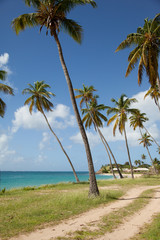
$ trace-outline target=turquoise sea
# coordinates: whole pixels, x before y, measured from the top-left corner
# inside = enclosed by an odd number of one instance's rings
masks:
[[[15,172],[9,171],[1,171],[0,174],[0,189],[6,188],[7,189],[24,187],[29,186],[37,186],[49,184],[54,184],[62,182],[75,182],[75,180],[74,176],[72,172],[56,172],[30,171],[32,172],[26,171],[13,171]],[[77,172],[78,178],[79,176],[80,181],[86,181],[90,178],[88,172]],[[114,177],[110,176],[100,175],[96,175],[97,180],[100,179],[111,179]]]

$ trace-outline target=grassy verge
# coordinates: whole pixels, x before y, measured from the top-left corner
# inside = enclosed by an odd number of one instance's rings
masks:
[[[132,215],[136,212],[141,209],[148,203],[150,199],[153,195],[154,190],[148,190],[144,192],[143,192],[139,197],[126,207],[113,212],[104,217],[101,222],[97,225],[92,224],[91,226],[86,227],[80,231],[76,231],[76,232],[72,234],[71,232],[68,237],[63,238],[59,237],[56,239],[60,240],[64,239],[67,240],[86,240],[95,239],[99,236],[106,234],[107,232],[111,232],[115,229],[127,219],[127,217],[131,216]],[[91,230],[94,229],[95,227],[95,230]],[[151,237],[150,240],[152,239]],[[144,238],[146,240],[147,238],[146,239]]]
[[[142,229],[139,234],[138,234],[131,239],[134,240],[159,240],[160,238],[160,214],[157,214],[154,218],[154,219],[151,224],[145,224],[147,225],[143,228]]]
[[[160,184],[160,177],[152,178],[139,179],[131,180],[133,179],[112,180],[98,181],[99,187],[116,186],[120,186],[120,190],[101,190],[100,197],[94,198],[88,198],[88,190],[89,184],[84,182],[79,184],[72,184],[74,183],[52,185],[42,186],[37,188],[35,187],[29,187],[22,189],[16,189],[4,192],[5,194],[0,195],[0,237],[3,239],[7,239],[20,233],[29,232],[35,229],[51,223],[55,224],[62,220],[96,207],[101,204],[105,204],[115,200],[119,197],[123,195],[127,189],[133,187],[141,185],[156,185]]]
[[[41,188],[40,190],[25,190],[11,191],[0,197],[0,236],[2,239],[6,239],[19,233],[22,233],[32,231],[36,228],[41,226],[45,224],[54,223],[55,224],[61,220],[75,215],[84,212],[101,204],[107,203],[113,201],[122,195],[124,193],[121,191],[101,191],[100,197],[94,198],[88,198],[88,190],[70,191],[61,191],[50,189],[45,190]]]

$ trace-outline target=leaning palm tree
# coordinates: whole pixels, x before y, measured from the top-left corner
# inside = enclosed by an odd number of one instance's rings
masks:
[[[117,102],[115,99],[111,99],[111,100],[115,105],[117,107],[111,107],[107,106],[107,113],[108,115],[112,113],[114,114],[108,121],[107,125],[110,125],[111,122],[115,121],[115,123],[113,129],[113,134],[115,137],[115,132],[117,128],[118,127],[121,134],[124,132],[125,140],[128,156],[131,172],[132,178],[134,178],[133,169],[133,168],[130,155],[128,143],[126,131],[126,127],[127,118],[128,114],[132,113],[136,111],[136,109],[134,109],[130,108],[130,105],[135,102],[138,101],[134,98],[130,98],[130,99],[124,94],[123,93]]]
[[[135,46],[135,47],[130,53],[128,58],[129,64],[126,73],[126,78],[135,67],[139,60],[138,75],[138,82],[139,86],[141,84],[144,70],[145,70],[149,78],[149,82],[153,88],[157,83],[160,91],[160,87],[158,71],[158,61],[160,50],[160,13],[158,14],[157,14],[153,20],[151,18],[149,21],[147,17],[144,21],[144,26],[138,28],[136,33],[132,33],[128,35],[126,39],[120,44],[116,50],[117,51],[124,49],[131,46]]]
[[[96,115],[102,114],[100,112],[100,110],[104,110],[105,106],[103,104],[99,105],[97,105],[97,98],[100,96],[96,95],[93,95],[93,92],[97,90],[92,86],[88,87],[83,84],[83,89],[75,89],[75,91],[79,94],[74,97],[76,98],[81,98],[80,105],[81,110],[82,108],[82,106],[85,102],[86,108],[86,112],[88,112],[88,118],[89,116],[93,125],[94,123],[95,128],[98,132],[106,150],[110,161],[110,165],[113,176],[115,177],[114,173],[111,159],[110,155],[111,154],[112,157],[114,161],[119,174],[120,178],[123,178],[115,158],[108,143],[104,137],[104,136],[100,130],[99,127],[102,127],[103,125],[100,118],[101,118],[106,121],[107,121],[107,119],[103,114],[103,118],[102,116],[98,116],[100,117],[98,122],[95,121],[97,120],[93,117]],[[103,109],[101,109],[102,106]],[[87,125],[86,129],[88,127]],[[99,107],[100,105],[101,107]],[[108,153],[110,152],[110,154]]]
[[[129,119],[130,119],[130,126],[132,126],[134,130],[138,127],[141,135],[142,137],[142,133],[141,129],[145,129],[145,130],[150,136],[156,144],[158,147],[159,149],[160,145],[157,142],[149,132],[145,126],[144,127],[144,122],[148,121],[149,119],[147,118],[145,113],[141,113],[138,109],[137,111],[133,112]]]
[[[109,158],[111,171],[113,175],[114,178],[116,178],[115,174],[114,174],[112,162],[111,157],[105,143],[104,137],[102,133],[99,128],[99,127],[103,127],[102,119],[103,121],[107,121],[107,118],[99,111],[105,110],[106,106],[102,104],[98,105],[96,101],[92,100],[87,106],[87,108],[83,108],[82,111],[82,115],[86,114],[85,115],[82,120],[83,123],[85,123],[85,127],[86,129],[91,127],[91,125],[95,125],[94,126],[95,131],[98,131],[99,135],[104,146],[106,151]]]
[[[1,83],[0,84],[0,91],[6,94],[14,95],[13,93],[13,89],[9,86],[5,84]],[[0,100],[0,115],[3,119],[6,109],[6,104],[2,99],[1,97]],[[4,81],[6,78],[7,72],[3,70],[0,70],[0,80]]]
[[[25,0],[25,3],[29,6],[33,5],[35,9],[34,13],[25,14],[21,15],[12,21],[12,26],[17,35],[21,31],[26,29],[28,27],[40,26],[40,32],[44,26],[46,29],[46,34],[50,33],[50,34],[54,39],[57,45],[60,60],[64,73],[69,90],[71,100],[73,108],[77,121],[84,144],[86,152],[88,162],[89,176],[90,182],[89,195],[95,195],[93,196],[99,195],[99,191],[97,185],[94,168],[92,157],[87,137],[85,130],[82,123],[76,102],[75,98],[72,84],[66,64],[64,58],[61,45],[59,39],[59,33],[62,29],[69,34],[76,42],[81,43],[82,37],[82,27],[78,23],[71,19],[67,18],[67,14],[76,6],[90,4],[94,7],[96,7],[96,3],[92,0]]]
[[[55,137],[59,144],[62,150],[70,164],[77,182],[79,182],[79,180],[72,163],[62,144],[50,125],[45,113],[44,110],[47,111],[52,111],[53,105],[49,100],[51,97],[49,96],[56,96],[51,92],[46,90],[46,88],[50,88],[50,86],[43,81],[38,81],[33,84],[35,85],[28,84],[29,86],[29,88],[24,89],[22,93],[31,95],[24,103],[25,105],[30,104],[29,110],[31,115],[34,107],[40,112],[41,112],[45,119],[50,130]]]
[[[155,103],[157,106],[160,112],[160,103],[159,105],[160,92],[157,84],[154,86],[150,87],[150,88],[147,92],[144,97],[145,99],[148,95],[149,96],[152,98],[150,99],[154,99]]]
[[[143,148],[144,146],[147,150],[149,156],[151,160],[152,164],[154,168],[155,174],[157,174],[156,171],[156,167],[155,169],[154,163],[152,158],[148,147],[152,145],[151,142],[152,142],[152,138],[151,140],[149,135],[146,134],[148,133],[144,133],[143,135],[142,133],[142,138],[138,139],[140,140],[140,143],[138,144],[143,144]]]

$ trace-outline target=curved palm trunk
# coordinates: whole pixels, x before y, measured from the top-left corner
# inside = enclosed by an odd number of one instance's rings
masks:
[[[147,145],[144,147],[146,147],[148,154],[151,160],[152,164],[153,165],[155,174],[157,174],[157,172],[153,162],[153,160],[150,153]]]
[[[113,170],[113,167],[110,155],[108,150],[105,144],[103,135],[102,134],[98,127],[97,128],[98,132],[104,146],[107,152],[107,154],[109,158],[111,170],[113,176],[116,180],[116,177]]]
[[[123,175],[122,175],[117,163],[112,151],[111,150],[111,149],[108,143],[104,137],[102,133],[99,128],[97,128],[99,132],[100,130],[100,133],[104,141],[107,146],[112,157],[116,166],[117,170],[119,174],[120,178],[123,178]]]
[[[75,115],[80,131],[84,144],[88,162],[89,175],[90,185],[89,192],[89,196],[93,195],[95,196],[99,195],[99,192],[96,179],[93,162],[91,153],[88,141],[87,136],[82,123],[80,116],[75,99],[72,83],[66,66],[63,55],[61,45],[59,41],[58,37],[56,33],[54,33],[54,37],[57,44],[59,55],[59,56],[64,73],[67,83],[69,90],[71,100],[73,108]]]
[[[124,125],[124,129],[125,141],[127,150],[129,162],[130,163],[131,175],[134,180],[133,168],[131,160],[130,155],[128,144],[126,132],[125,127]]]
[[[46,116],[42,110],[42,113],[45,119],[50,130],[56,138],[61,148],[68,160],[70,164],[73,171],[73,173],[76,179],[77,183],[79,183],[80,182],[77,175],[72,163],[68,155],[64,149],[59,139],[51,127]]]
[[[158,147],[159,149],[160,147],[160,146],[157,142],[149,132],[145,127],[144,125],[143,127],[150,137],[151,137]]]

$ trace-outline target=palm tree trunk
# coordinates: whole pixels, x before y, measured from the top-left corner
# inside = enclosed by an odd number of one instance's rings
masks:
[[[128,144],[126,132],[125,127],[124,125],[124,129],[125,141],[127,150],[129,162],[130,163],[131,175],[134,180],[133,168],[131,160],[130,155]]]
[[[147,145],[146,146],[147,151],[152,163],[154,170],[155,174],[157,174],[157,172],[153,162],[153,160],[150,153]]]
[[[54,33],[54,37],[57,44],[59,55],[59,56],[64,73],[69,90],[71,100],[73,108],[75,115],[80,131],[84,144],[88,162],[89,175],[90,185],[89,192],[89,196],[93,195],[95,196],[99,195],[99,192],[96,179],[93,162],[91,153],[87,137],[84,127],[81,120],[77,105],[75,99],[75,97],[71,80],[65,63],[62,51],[61,45],[59,41],[58,37],[56,33]]]
[[[122,177],[123,179],[123,177],[119,169],[118,165],[112,152],[107,141],[106,140],[103,135],[96,123],[90,111],[89,110],[87,102],[86,101],[86,106],[88,110],[90,116],[95,126],[95,130],[97,128],[99,134],[102,141],[102,143],[103,143],[109,157],[111,169],[112,173],[114,177],[115,178],[116,178],[114,174],[112,163],[109,152],[108,151],[109,148],[109,150],[112,156],[116,166],[119,174],[121,179]],[[107,150],[106,146],[107,145],[108,149]]]
[[[50,130],[56,138],[61,148],[68,160],[70,164],[73,171],[73,173],[76,179],[77,183],[79,183],[80,182],[75,170],[71,161],[68,155],[64,149],[59,139],[51,127],[46,116],[43,111],[42,109],[42,113],[45,119]]]
[[[123,175],[122,175],[117,163],[117,162],[113,154],[113,152],[112,152],[110,147],[108,143],[104,137],[102,133],[98,127],[98,131],[99,130],[102,137],[109,150],[110,153],[113,159],[115,164],[120,177],[121,178],[123,178]]]
[[[99,128],[97,127],[98,132],[104,146],[107,152],[107,154],[109,158],[111,170],[112,173],[114,178],[116,179],[116,177],[113,170],[113,167],[110,155],[108,150],[105,144],[103,135],[102,134]]]
[[[159,149],[160,147],[160,146],[157,142],[149,132],[145,127],[144,125],[143,127],[150,137],[151,137],[158,147]]]

